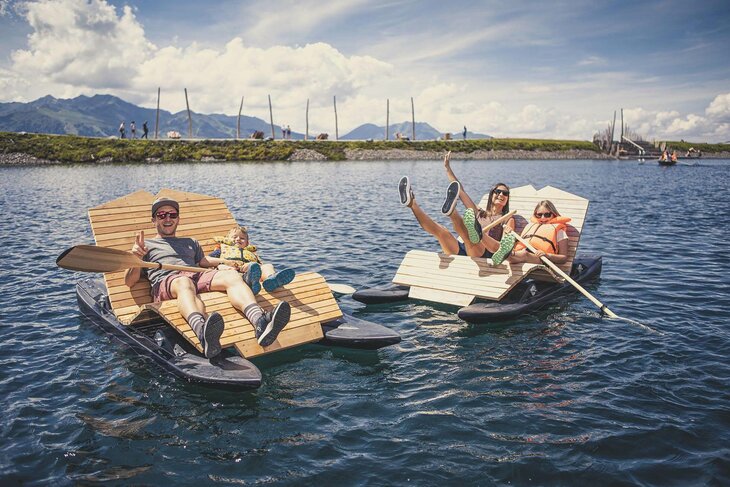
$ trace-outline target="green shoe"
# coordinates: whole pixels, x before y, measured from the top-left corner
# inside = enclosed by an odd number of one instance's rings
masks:
[[[516,239],[515,235],[512,233],[508,233],[501,238],[499,249],[492,255],[492,261],[494,265],[500,265],[510,253],[515,245]]]
[[[472,244],[476,244],[480,242],[482,237],[482,228],[476,216],[474,209],[468,208],[464,213],[463,220],[468,232],[469,239]]]

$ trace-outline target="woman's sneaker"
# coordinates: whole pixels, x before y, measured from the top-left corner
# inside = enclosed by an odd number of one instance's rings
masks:
[[[270,276],[263,281],[263,287],[267,292],[271,292],[283,286],[292,282],[295,277],[295,271],[292,269],[284,269]]]
[[[491,259],[494,265],[500,265],[511,252],[516,242],[516,236],[511,232],[504,235],[501,240],[499,248],[493,255]]]
[[[452,214],[455,208],[458,198],[459,193],[461,189],[459,181],[454,181],[449,184],[447,190],[447,194],[441,210],[442,214],[447,215],[447,216]]]
[[[468,208],[465,212],[463,216],[463,220],[468,232],[469,239],[472,244],[476,244],[480,242],[482,237],[482,228],[479,222],[474,209]]]
[[[413,199],[413,194],[409,179],[406,175],[400,179],[399,186],[400,201],[402,205],[409,207],[411,206]]]
[[[212,312],[205,321],[200,334],[199,339],[203,348],[204,354],[206,358],[213,358],[221,353],[221,347],[220,340],[225,326],[223,317],[217,312]]]
[[[243,274],[243,278],[244,282],[248,285],[254,295],[256,295],[260,292],[261,288],[260,280],[261,278],[261,265],[255,262],[250,262],[247,269]]]
[[[289,321],[291,313],[290,305],[286,301],[282,301],[270,312],[265,312],[255,327],[255,332],[257,339],[259,345],[263,347],[269,346],[274,342],[281,331]]]

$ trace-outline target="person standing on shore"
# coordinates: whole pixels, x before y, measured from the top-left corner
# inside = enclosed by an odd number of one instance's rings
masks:
[[[130,126],[131,139],[136,139],[136,126],[135,121],[131,121]]]
[[[467,134],[467,128],[468,127],[464,126],[463,131],[463,139],[466,140]]]
[[[119,127],[120,137],[121,139],[125,139],[126,137],[126,131],[124,121],[122,121]]]
[[[147,122],[146,120],[143,124],[143,134],[140,138],[140,139],[145,138],[143,139],[148,139],[148,129]]]

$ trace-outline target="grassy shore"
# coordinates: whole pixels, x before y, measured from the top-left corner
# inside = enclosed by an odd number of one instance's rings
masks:
[[[584,141],[525,139],[505,139],[434,141],[304,141],[206,140],[141,140],[92,138],[66,135],[47,135],[0,132],[0,164],[15,164],[52,162],[71,163],[117,162],[231,161],[318,160],[380,159],[437,158],[448,150],[468,158],[531,158],[530,155],[559,159],[592,158],[606,158],[593,143]],[[724,145],[724,149],[717,150],[719,145],[693,144],[705,153],[729,151],[730,145]],[[679,143],[672,143],[672,147],[679,147]]]

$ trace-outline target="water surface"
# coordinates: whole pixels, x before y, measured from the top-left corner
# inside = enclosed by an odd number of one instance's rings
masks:
[[[384,324],[403,334],[402,344],[373,352],[307,346],[254,360],[264,374],[263,387],[252,393],[231,393],[185,384],[122,348],[79,314],[73,290],[78,274],[56,268],[55,256],[71,245],[93,242],[86,214],[88,208],[140,189],[171,188],[221,196],[241,223],[250,227],[252,240],[273,263],[321,273],[329,280],[367,288],[389,282],[408,248],[436,250],[438,245],[397,201],[397,180],[410,174],[419,204],[436,216],[448,182],[439,161],[393,161],[387,162],[110,165],[0,168],[5,265],[0,287],[2,291],[0,377],[0,482],[4,484],[84,484],[107,480],[117,484],[297,484],[317,482],[351,485],[476,483],[526,485],[644,484],[649,485],[729,484],[730,480],[730,361],[727,197],[729,161],[706,161],[663,168],[654,163],[598,161],[455,161],[451,165],[475,200],[495,183],[553,185],[591,200],[580,250],[604,255],[603,278],[588,288],[617,313],[652,326],[654,334],[627,323],[602,319],[589,301],[578,297],[497,328],[470,326],[456,318],[455,308],[418,302],[371,308],[343,297],[340,307],[360,318]]]

